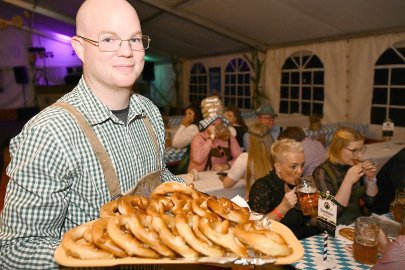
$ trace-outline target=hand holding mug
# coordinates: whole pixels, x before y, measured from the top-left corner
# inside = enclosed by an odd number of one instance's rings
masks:
[[[281,203],[282,204],[288,209],[289,209],[293,208],[296,204],[298,199],[297,200],[296,190],[294,187],[293,189],[286,193],[285,194],[283,199]]]

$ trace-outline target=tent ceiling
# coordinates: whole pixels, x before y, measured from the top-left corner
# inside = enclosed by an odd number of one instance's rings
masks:
[[[399,0],[252,0],[128,0],[136,8],[140,17],[143,32],[151,36],[152,42],[148,55],[156,61],[168,61],[171,57],[184,58],[198,58],[244,51],[254,48],[264,50],[264,48],[329,40],[348,37],[399,31],[405,31],[405,1]],[[83,0],[56,1],[52,0],[0,0],[73,25],[75,14]]]

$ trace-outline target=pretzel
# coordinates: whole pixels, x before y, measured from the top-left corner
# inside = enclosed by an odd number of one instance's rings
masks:
[[[171,200],[164,196],[160,195],[155,195],[150,199],[149,204],[146,210],[146,214],[151,216],[162,215],[166,213],[167,212],[172,210],[174,206]]]
[[[188,213],[192,211],[192,209],[191,202],[192,204],[191,198],[190,196],[179,193],[174,193],[170,195],[172,196],[165,197],[167,198],[173,203],[173,207],[171,211],[176,215],[180,213]]]
[[[87,224],[83,224],[72,229],[65,233],[63,238],[61,242],[62,247],[66,250],[67,254],[68,254],[76,258],[83,259],[113,259],[115,256],[103,250],[98,249],[93,243],[85,241],[82,237],[90,230],[91,226]]]
[[[113,217],[120,214],[118,209],[118,205],[117,200],[113,200],[103,205],[100,210],[100,216],[101,218],[108,217]]]
[[[235,237],[233,228],[229,226],[229,220],[225,220],[221,222],[217,221],[213,222],[205,218],[201,218],[199,224],[199,228],[204,234],[208,238],[215,243],[231,251],[237,255],[243,258],[248,256],[247,250],[245,246]]]
[[[136,233],[137,238],[141,241],[149,246],[154,250],[163,256],[168,257],[175,257],[175,253],[162,243],[157,233],[152,229],[148,228],[152,221],[152,217],[138,213],[134,215],[131,223],[134,226],[130,226],[130,229],[133,230],[132,233]]]
[[[150,200],[146,198],[141,196],[133,195],[134,196],[129,195],[125,195],[118,198],[118,208],[119,212],[123,215],[132,215],[139,212],[144,213],[148,205],[149,201]]]
[[[101,218],[95,221],[92,225],[91,230],[92,240],[96,246],[112,254],[116,257],[125,257],[126,253],[113,242],[107,233],[107,224],[110,219],[109,217],[105,218]]]
[[[199,217],[195,215],[182,213],[175,216],[175,225],[179,234],[183,237],[188,244],[197,251],[209,257],[222,257],[225,251],[224,249],[213,244],[205,238],[199,238],[192,229],[193,225],[193,219],[195,219],[198,223]]]
[[[173,193],[180,193],[190,195],[192,194],[194,190],[194,186],[192,184],[188,185],[184,184],[185,183],[173,182],[164,182],[155,188],[152,192],[151,197],[155,195],[163,195]]]
[[[116,216],[112,218],[108,222],[107,227],[107,231],[109,235],[115,244],[124,250],[125,250],[128,255],[132,256],[136,256],[148,258],[159,258],[159,254],[152,250],[144,246],[134,235],[135,230],[132,226],[134,217],[126,215],[124,216]],[[124,230],[121,228],[124,227]],[[126,233],[131,232],[133,233]]]
[[[201,217],[205,217],[213,221],[217,220],[221,220],[221,218],[216,214],[210,210],[208,208],[207,203],[208,197],[201,196],[194,199],[193,198],[192,205],[192,209],[195,214]]]
[[[238,206],[237,204],[226,198],[221,198],[217,199],[216,197],[210,197],[207,201],[207,205],[209,209],[223,218],[240,224],[246,223],[249,219],[250,215],[248,208]]]
[[[174,223],[174,217],[167,215],[157,215],[152,217],[152,226],[155,231],[157,231],[163,243],[176,252],[182,256],[186,258],[194,258],[198,257],[198,252],[188,246],[184,239],[180,236],[176,230]]]
[[[238,239],[243,243],[250,247],[263,253],[270,256],[289,256],[292,252],[291,248],[289,247],[281,235],[269,229],[257,226],[251,221],[244,224],[238,224],[235,228],[235,234]]]

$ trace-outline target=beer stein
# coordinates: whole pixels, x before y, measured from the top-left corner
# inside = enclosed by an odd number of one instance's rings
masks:
[[[390,207],[390,211],[393,216],[395,221],[400,222],[402,221],[404,217],[405,205],[405,189],[403,188],[397,188],[396,190],[395,197],[394,201],[391,203]]]
[[[296,182],[296,189],[297,195],[301,209],[304,215],[309,215],[312,217],[316,217],[318,212],[318,203],[319,193],[316,187],[314,180],[312,176],[306,176],[299,178]]]
[[[353,247],[353,256],[355,260],[361,263],[366,264],[374,264],[377,262],[378,244],[378,238],[380,226],[377,220],[371,217],[357,217],[355,224],[355,237]]]

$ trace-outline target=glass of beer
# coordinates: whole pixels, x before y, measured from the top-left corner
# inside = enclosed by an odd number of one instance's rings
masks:
[[[319,193],[316,187],[314,180],[312,176],[306,176],[298,179],[296,183],[296,188],[297,194],[303,215],[308,215],[312,217],[316,217],[318,212],[318,203]]]
[[[395,221],[400,222],[401,222],[404,217],[405,207],[405,189],[403,188],[397,188],[395,194],[395,198],[393,202],[392,202],[390,206],[390,210],[393,216]]]
[[[378,236],[380,228],[379,224],[377,220],[370,217],[357,217],[355,224],[355,237],[353,247],[353,256],[355,260],[361,263],[366,264],[374,264],[377,262],[378,244]]]

